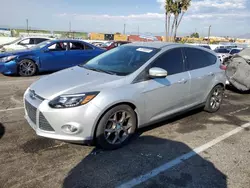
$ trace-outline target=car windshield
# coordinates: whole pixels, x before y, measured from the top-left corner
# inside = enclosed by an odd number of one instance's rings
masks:
[[[106,42],[108,43],[104,43],[100,46],[103,47],[107,47],[111,45],[113,43],[110,42]]]
[[[218,53],[229,53],[229,50],[224,48],[218,48],[220,49],[216,49],[215,52]]]
[[[52,42],[53,41],[47,41],[49,40],[45,41],[34,46],[29,49],[35,50],[33,49],[41,49]]]
[[[151,58],[159,51],[159,49],[146,47],[130,46],[120,46],[104,53],[96,57],[84,64],[80,65],[79,66],[92,70],[102,72],[104,72],[121,76],[125,76],[130,74],[137,70],[139,68]]]

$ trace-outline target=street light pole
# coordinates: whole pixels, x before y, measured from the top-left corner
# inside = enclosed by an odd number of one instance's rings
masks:
[[[208,44],[210,44],[210,38],[211,30],[211,26],[210,24],[208,31]]]
[[[28,35],[29,33],[29,21],[30,20],[26,19],[26,28]]]

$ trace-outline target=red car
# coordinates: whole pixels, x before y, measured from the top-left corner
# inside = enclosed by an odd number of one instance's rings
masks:
[[[128,41],[113,41],[111,42],[107,42],[101,45],[101,48],[103,48],[107,50],[109,50],[125,44],[132,43]]]

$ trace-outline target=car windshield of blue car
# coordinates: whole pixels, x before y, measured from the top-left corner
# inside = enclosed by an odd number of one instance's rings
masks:
[[[129,46],[121,46],[113,49],[103,53],[87,62],[87,63],[79,65],[81,67],[95,71],[100,72],[104,72],[109,74],[113,74],[121,76],[125,76],[134,72],[155,55],[159,50],[159,49],[147,47]]]
[[[30,48],[30,49],[34,50],[35,49],[41,49],[51,43],[53,41],[45,41],[43,42],[38,44]]]

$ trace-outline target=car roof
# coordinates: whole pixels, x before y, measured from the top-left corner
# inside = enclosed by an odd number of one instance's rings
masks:
[[[57,42],[80,42],[87,43],[85,41],[77,39],[52,39],[52,41]]]
[[[165,42],[156,41],[154,42],[135,42],[127,44],[126,45],[132,46],[149,47],[153,48],[162,49],[170,46],[177,47],[189,47],[199,49],[206,51],[209,51],[211,54],[210,50],[207,49],[198,45],[193,45],[177,43]]]
[[[39,36],[27,36],[25,37],[21,37],[22,39],[31,38],[40,38],[49,39],[53,39],[49,37]]]

